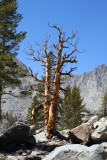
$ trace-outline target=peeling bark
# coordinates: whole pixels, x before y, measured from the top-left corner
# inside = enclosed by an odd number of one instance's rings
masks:
[[[58,104],[59,96],[60,84],[60,80],[61,74],[60,76],[61,64],[61,56],[63,47],[61,42],[60,41],[58,52],[58,58],[56,66],[56,72],[54,82],[54,87],[52,95],[52,98],[49,110],[49,118],[47,128],[48,136],[50,136],[56,129],[56,121],[57,109],[59,102]]]
[[[49,80],[50,79],[49,74],[49,59],[47,55],[46,60],[46,72],[45,85],[45,100],[44,107],[45,121],[45,128],[47,126],[49,115],[49,109],[50,101],[49,88],[50,83]]]
[[[45,119],[45,128],[48,135],[49,136],[55,132],[56,128],[56,122],[57,110],[59,103],[59,93],[61,86],[61,76],[63,75],[67,75],[71,76],[71,72],[76,68],[72,68],[68,71],[64,73],[62,73],[63,67],[64,66],[68,63],[76,63],[76,57],[72,56],[75,52],[79,52],[78,51],[76,46],[78,42],[78,38],[75,44],[74,42],[74,45],[71,43],[69,41],[75,38],[77,33],[73,33],[71,37],[69,37],[65,38],[65,34],[66,33],[62,32],[62,28],[60,28],[54,25],[55,26],[50,26],[48,27],[55,28],[58,32],[58,42],[57,44],[53,44],[54,50],[55,51],[53,55],[55,59],[55,68],[54,73],[55,71],[54,78],[54,82],[52,86],[53,87],[50,87],[52,83],[51,82],[51,70],[49,64],[50,66],[49,54],[47,54],[47,49],[49,49],[47,46],[48,41],[44,41],[46,42],[42,45],[45,55],[46,56],[42,57],[46,59],[44,60],[40,58],[39,59],[35,58],[33,53],[28,54],[31,55],[32,55],[34,60],[36,61],[40,61],[43,63],[45,63],[45,65],[41,65],[45,67],[45,87],[44,91],[45,101],[43,105],[44,109]],[[70,47],[65,45],[71,45],[72,47],[72,51],[69,52],[71,53],[66,54],[68,53],[63,52],[63,50],[68,48]],[[52,51],[51,51],[52,53],[54,52]]]

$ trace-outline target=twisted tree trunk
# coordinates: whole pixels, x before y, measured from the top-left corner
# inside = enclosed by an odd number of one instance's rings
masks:
[[[60,79],[61,73],[60,75],[61,65],[61,56],[62,50],[63,46],[62,48],[62,43],[60,43],[58,53],[58,57],[56,65],[56,72],[54,82],[54,86],[52,96],[51,102],[49,110],[49,117],[47,126],[47,130],[48,136],[49,136],[55,132],[56,128],[56,124],[57,108],[59,103],[58,99],[59,101],[59,97],[60,83]]]
[[[46,45],[48,45],[48,41],[47,39],[43,45],[42,44],[45,56],[37,58],[34,55],[34,50],[31,49],[32,52],[28,55],[32,55],[34,60],[36,61],[40,61],[44,64],[42,66],[46,67],[45,68],[46,73],[45,80],[45,91],[43,92],[45,97],[45,101],[43,105],[44,109],[45,119],[45,128],[48,135],[50,138],[50,135],[54,133],[56,129],[56,122],[57,110],[59,103],[59,97],[60,83],[61,77],[62,75],[66,75],[71,76],[71,72],[76,69],[74,68],[72,68],[64,73],[61,71],[63,71],[63,67],[65,67],[67,63],[77,63],[76,58],[75,56],[71,56],[76,52],[78,52],[78,51],[76,46],[78,42],[78,38],[77,40],[74,44],[69,41],[75,38],[77,33],[73,33],[72,36],[66,38],[64,32],[62,32],[62,27],[60,28],[54,25],[55,26],[50,26],[48,27],[55,28],[58,32],[58,40],[57,44],[53,44],[54,51],[53,58],[54,56],[54,61],[53,65],[55,66],[53,70],[54,71],[54,75],[52,79],[53,80],[54,78],[54,84],[52,80],[52,84],[51,82],[51,73],[49,72],[52,72],[52,63],[50,68],[50,66],[51,60],[49,60],[49,56],[52,56],[46,52],[50,48]],[[71,47],[69,46],[73,46],[70,48],[72,48],[70,52],[68,53],[67,53],[63,50]],[[36,113],[37,112],[34,112],[34,116]],[[51,84],[53,86],[50,88]],[[38,80],[37,77],[36,80]],[[53,52],[52,50],[51,52]],[[45,57],[45,61],[44,59]]]

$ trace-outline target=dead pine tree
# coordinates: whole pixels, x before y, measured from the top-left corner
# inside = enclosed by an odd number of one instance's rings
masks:
[[[41,53],[37,51],[38,53],[37,58],[34,53],[35,52],[32,48],[31,46],[30,48],[30,52],[26,54],[30,56],[31,56],[33,61],[37,62],[41,62],[43,64],[41,64],[44,68],[45,72],[45,76],[42,77],[42,79],[38,79],[36,74],[36,77],[33,73],[31,68],[29,68],[30,72],[32,77],[43,86],[41,90],[41,86],[40,88],[34,88],[30,85],[31,86],[31,90],[35,90],[40,93],[41,93],[41,94],[44,98],[44,103],[39,105],[35,107],[36,108],[32,110],[32,120],[35,121],[35,117],[37,112],[40,108],[43,108],[44,109],[45,121],[45,129],[47,132],[47,127],[49,116],[49,110],[51,99],[51,89],[53,84],[53,80],[51,79],[55,79],[53,77],[54,60],[53,59],[55,58],[53,53],[51,52],[53,51],[49,51],[48,53],[48,38],[47,38],[44,43],[43,45],[38,45],[42,47],[42,52],[43,52],[41,56]]]
[[[43,46],[44,54],[43,59],[39,57],[37,59],[34,55],[34,49],[33,52],[28,55],[30,55],[32,56],[34,61],[40,61],[42,62],[44,67],[45,67],[45,77],[42,81],[35,78],[36,80],[45,84],[43,93],[44,95],[44,104],[40,105],[41,108],[41,105],[44,109],[45,119],[45,127],[47,135],[49,136],[55,133],[56,127],[57,109],[59,105],[59,94],[60,90],[64,90],[61,87],[61,82],[62,76],[71,76],[72,71],[76,70],[75,69],[75,67],[71,67],[69,70],[65,71],[64,66],[65,68],[67,64],[70,64],[77,63],[76,56],[73,55],[78,52],[79,52],[77,49],[78,38],[77,40],[76,37],[77,33],[72,33],[72,35],[66,38],[65,35],[65,34],[62,30],[62,28],[60,28],[55,25],[53,26],[48,26],[50,27],[57,30],[58,34],[58,39],[56,44],[53,44],[53,48],[51,48],[51,52],[53,53],[54,61],[54,69],[53,79],[52,77],[53,81],[51,79],[51,74],[52,72],[49,66],[50,66],[51,60],[50,62],[50,57],[48,49],[48,41],[45,41],[44,45],[41,46]],[[34,107],[36,108],[32,111],[32,115],[35,116],[36,114],[36,110],[40,107]],[[75,41],[77,42],[73,43],[75,39]],[[68,51],[70,53],[67,53],[67,49]],[[34,78],[33,74],[32,75]]]

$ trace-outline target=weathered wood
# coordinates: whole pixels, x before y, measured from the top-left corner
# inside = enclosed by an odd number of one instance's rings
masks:
[[[43,104],[40,104],[36,106],[35,107],[32,111],[32,119],[31,117],[32,121],[35,121],[35,117],[38,110],[45,107],[44,106]]]
[[[54,87],[52,95],[52,98],[49,110],[49,119],[47,128],[48,132],[49,137],[51,133],[55,131],[56,127],[56,120],[57,110],[59,97],[60,83],[60,78],[61,74],[60,76],[61,64],[61,57],[63,46],[62,42],[59,40],[59,44],[58,53],[57,52],[58,56],[58,57],[56,65],[56,70],[54,82]]]
[[[63,31],[62,33],[62,27],[60,28],[55,25],[53,26],[48,25],[50,26],[48,27],[55,28],[58,32],[58,40],[57,44],[53,44],[54,49],[55,53],[53,54],[55,58],[54,81],[54,83],[51,82],[51,69],[49,68],[50,66],[49,51],[47,54],[47,50],[49,49],[47,45],[48,45],[48,41],[47,39],[43,45],[42,44],[44,53],[43,59],[44,58],[46,59],[44,60],[40,58],[39,57],[39,61],[40,61],[43,63],[45,62],[45,66],[44,63],[43,65],[45,68],[45,83],[44,96],[45,101],[43,105],[44,109],[45,119],[45,128],[49,136],[56,131],[56,124],[57,108],[59,104],[59,93],[61,82],[61,76],[64,75],[71,75],[71,72],[76,68],[71,68],[70,70],[65,73],[62,73],[63,67],[68,63],[75,63],[77,62],[76,57],[71,56],[76,52],[78,51],[76,46],[78,42],[78,38],[75,44],[74,42],[74,45],[71,43],[69,41],[75,38],[77,34],[78,33],[73,33],[72,36],[65,38],[65,35]],[[66,45],[71,45],[72,47],[72,51],[69,52],[71,53],[63,53],[64,49],[66,49],[70,47]],[[35,61],[38,61],[38,59],[33,57]],[[50,87],[51,85],[52,83],[52,88]],[[52,50],[51,52],[53,52]]]
[[[50,95],[49,91],[50,85],[50,81],[49,68],[49,58],[50,57],[46,56],[46,72],[45,85],[45,100],[44,107],[45,121],[45,127],[47,127],[48,120],[49,116],[49,112],[50,100]],[[45,53],[47,56],[46,50]],[[47,131],[47,128],[46,129]]]

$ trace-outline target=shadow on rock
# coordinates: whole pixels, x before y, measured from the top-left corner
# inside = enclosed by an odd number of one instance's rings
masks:
[[[23,123],[16,122],[12,127],[8,129],[5,133],[0,136],[0,150],[4,149],[13,148],[15,147],[13,146],[15,146],[26,143],[26,138],[27,138],[29,134],[30,128],[28,125],[26,125]]]

